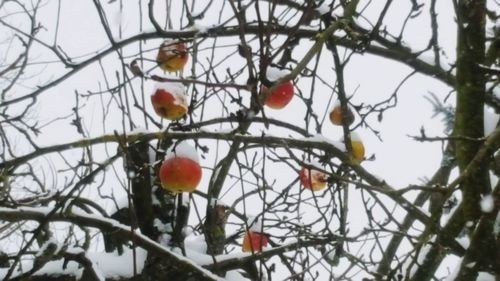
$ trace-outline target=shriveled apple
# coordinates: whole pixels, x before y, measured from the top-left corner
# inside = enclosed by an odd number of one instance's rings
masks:
[[[180,40],[166,39],[160,46],[157,56],[156,61],[160,68],[165,71],[171,72],[175,72],[181,70],[187,62],[189,56],[187,50],[186,44]]]
[[[341,126],[343,123],[343,112],[340,103],[337,101],[330,112],[329,117],[332,124]],[[348,109],[345,115],[345,122],[348,126],[354,123],[355,117],[353,111],[348,105]]]
[[[327,175],[319,170],[303,167],[300,171],[299,174],[299,179],[301,183],[304,188],[314,190],[312,191],[317,191],[322,189],[326,187],[327,181]]]

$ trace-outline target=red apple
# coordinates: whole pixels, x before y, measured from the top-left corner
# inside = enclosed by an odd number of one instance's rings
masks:
[[[175,72],[181,70],[187,62],[188,58],[188,54],[186,44],[183,42],[176,40],[166,39],[160,46],[156,59],[157,63],[162,70],[170,72]]]
[[[245,233],[243,240],[242,251],[245,252],[261,252],[263,247],[268,245],[268,240],[265,234],[257,232],[249,231]]]
[[[300,171],[299,173],[299,177],[300,181],[304,188],[310,189],[314,191],[320,190],[326,187],[327,179],[327,175],[324,173],[320,171],[303,167]]]
[[[191,192],[195,190],[201,179],[202,172],[199,163],[188,157],[180,156],[175,156],[177,157],[170,158],[164,161],[161,166],[159,171],[159,175],[162,187],[168,191],[177,193],[184,192]]]
[[[337,102],[334,106],[329,115],[330,120],[332,124],[341,126],[343,123],[343,114],[340,103]],[[348,109],[346,113],[346,123],[348,126],[352,124],[354,122],[355,118],[353,112],[349,106]]]
[[[185,115],[187,111],[187,103],[184,95],[183,88],[179,88],[179,85],[174,84],[170,85],[166,83],[164,83],[156,89],[154,93],[151,97],[152,104],[155,111],[160,117],[165,118],[171,120],[175,120],[179,119]]]
[[[274,88],[270,94],[269,90],[266,86],[262,86],[261,91],[265,95],[264,104],[269,107],[275,109],[280,109],[286,106],[290,102],[294,95],[294,87],[292,81],[287,81],[279,85]]]

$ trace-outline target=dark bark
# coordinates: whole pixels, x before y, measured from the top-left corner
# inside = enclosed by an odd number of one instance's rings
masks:
[[[455,120],[455,135],[475,139],[484,138],[483,122],[483,115],[485,88],[485,74],[479,70],[479,65],[484,63],[485,41],[485,22],[486,0],[472,1],[461,0],[458,5],[457,62],[457,80],[456,84],[457,96],[457,104]],[[461,186],[464,193],[464,214],[467,221],[477,221],[480,215],[479,205],[480,195],[488,190],[489,186],[487,163],[483,162],[480,168],[472,175],[465,179]],[[459,168],[462,173],[478,151],[481,144],[481,142],[458,139],[456,143],[456,155]]]
[[[132,212],[132,216],[136,216],[138,225],[142,233],[150,238],[155,239],[153,224],[154,215],[152,205],[152,186],[150,170],[149,147],[149,142],[139,142],[129,146],[127,158],[127,171],[131,182],[133,203],[134,210],[141,210],[136,212]]]
[[[456,82],[457,98],[457,105],[455,121],[455,135],[478,139],[484,137],[483,124],[483,114],[486,78],[484,72],[480,70],[479,66],[485,63],[485,26],[486,4],[485,0],[472,1],[460,0],[457,7],[458,26],[457,31],[457,78]],[[476,170],[463,180],[461,187],[463,194],[463,215],[466,222],[467,231],[471,239],[471,244],[465,255],[456,281],[475,280],[480,269],[484,269],[494,264],[496,258],[495,247],[491,247],[494,243],[491,230],[491,220],[487,216],[480,220],[481,214],[480,204],[481,196],[491,191],[488,172],[488,161],[483,161]],[[460,171],[462,174],[478,152],[481,145],[481,142],[458,139],[456,143],[456,155]],[[469,266],[472,262],[475,266]]]

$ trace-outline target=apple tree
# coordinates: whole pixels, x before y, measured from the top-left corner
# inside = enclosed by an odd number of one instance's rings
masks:
[[[122,1],[3,0],[0,6],[0,275],[3,280],[415,280],[500,280],[500,214],[499,161],[500,53],[499,2],[494,0],[399,0],[298,0]]]

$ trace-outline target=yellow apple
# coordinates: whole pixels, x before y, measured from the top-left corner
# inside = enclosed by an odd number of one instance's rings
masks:
[[[361,163],[364,160],[365,156],[365,148],[363,143],[360,137],[356,132],[352,132],[351,135],[352,158],[352,160],[357,164]]]

